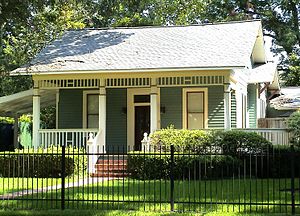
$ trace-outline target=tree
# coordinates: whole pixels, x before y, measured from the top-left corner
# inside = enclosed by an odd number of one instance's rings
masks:
[[[81,2],[84,5],[88,15],[86,18],[86,25],[92,27],[101,27],[134,26],[157,25],[168,25],[177,24],[184,25],[194,23],[198,23],[203,12],[205,2],[197,0],[124,0],[113,0],[91,1],[86,0]]]
[[[48,43],[61,34],[64,30],[72,28],[80,28],[84,27],[83,19],[84,15],[81,11],[82,6],[74,1],[63,2],[52,0],[47,1],[37,0],[10,0],[9,2],[5,1],[0,3],[0,71],[0,79],[1,89],[0,96],[6,95],[27,89],[31,86],[31,78],[28,76],[22,76],[8,77],[8,72],[26,63],[31,59]]]
[[[292,143],[299,146],[300,144],[300,112],[298,111],[291,114],[291,115],[287,120],[287,124],[288,128],[292,135],[291,139],[291,143]]]
[[[226,0],[210,1],[208,0],[208,8],[206,11],[206,17],[211,21],[215,21],[236,20],[257,18],[262,19],[264,31],[264,34],[271,37],[273,42],[272,51],[276,54],[281,56],[281,63],[286,70],[286,71],[283,77],[286,85],[300,85],[300,81],[298,77],[300,73],[299,66],[299,61],[294,60],[299,59],[300,38],[299,27],[299,12],[300,8],[299,6],[300,0],[271,0],[267,1],[255,0],[250,1],[246,0],[237,1],[235,0]]]

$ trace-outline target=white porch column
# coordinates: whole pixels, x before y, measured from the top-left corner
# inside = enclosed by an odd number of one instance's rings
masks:
[[[33,92],[34,90],[33,97],[33,132],[32,130],[33,135],[32,140],[33,146],[35,149],[39,147],[40,143],[39,142],[39,138],[40,120],[40,96],[38,83],[35,81],[34,80],[34,85]]]
[[[18,122],[19,124],[18,120],[19,116],[17,115],[15,115],[14,118],[14,133],[13,140],[14,148],[19,148],[18,137],[19,131]]]
[[[158,129],[159,112],[158,107],[158,90],[156,78],[151,78],[151,82],[150,97],[150,133],[152,133]]]
[[[224,84],[224,126],[225,130],[230,130],[231,128],[231,91],[230,84]]]
[[[105,83],[105,79],[100,79],[99,98],[99,131],[101,134],[98,145],[100,144],[104,151],[105,153],[106,139],[106,94]],[[102,149],[99,150],[102,151]]]

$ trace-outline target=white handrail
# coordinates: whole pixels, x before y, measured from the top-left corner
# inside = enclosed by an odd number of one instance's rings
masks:
[[[95,136],[98,131],[97,129],[41,129],[39,130],[40,142],[40,147],[47,148],[51,146],[60,146],[64,145],[79,148],[85,147],[90,133],[91,133]]]
[[[103,140],[103,134],[100,130],[94,138],[94,134],[92,133],[89,134],[89,138],[87,142],[88,163],[88,173],[90,174],[95,173],[96,166],[98,159],[101,154],[105,154],[106,152],[105,148],[105,144],[100,142]]]

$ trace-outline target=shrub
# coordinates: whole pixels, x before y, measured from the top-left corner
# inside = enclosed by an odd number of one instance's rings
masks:
[[[298,111],[291,114],[291,115],[287,120],[287,124],[288,130],[292,133],[291,142],[292,143],[296,145],[300,146],[300,111]]]
[[[174,178],[178,180],[187,179],[195,180],[200,179],[214,179],[238,177],[269,178],[291,178],[291,150],[290,146],[274,146],[273,148],[259,154],[246,154],[237,156],[235,155],[193,154],[175,153],[174,158]],[[127,171],[131,174],[131,178],[144,180],[161,179],[170,179],[170,154],[148,153],[141,154],[134,152],[128,154],[128,162]],[[300,148],[296,147],[295,150],[295,159],[294,163],[295,167],[295,177],[300,178]]]
[[[151,145],[153,145],[155,149],[157,149],[165,151],[170,148],[171,144],[173,144],[176,152],[180,152],[193,151],[197,149],[199,151],[204,147],[202,146],[206,146],[210,140],[210,133],[204,131],[198,130],[190,130],[182,129],[166,128],[168,129],[164,129],[157,131],[155,131],[151,136]]]
[[[0,168],[0,176],[5,177],[29,177],[52,178],[57,178],[61,177],[62,148],[55,148],[42,149],[38,149],[36,152],[32,149],[25,149],[21,151],[13,152],[4,152],[0,154],[0,164],[2,164]],[[70,148],[66,148],[65,167],[65,172],[66,176],[77,175],[82,175],[87,167],[87,162],[86,157],[81,150]]]
[[[269,164],[269,153],[273,152],[272,144],[264,138],[253,132],[248,132],[235,130],[231,131],[219,131],[207,132],[199,130],[177,130],[173,128],[167,128],[153,133],[151,137],[151,143],[157,152],[141,154],[134,152],[128,154],[128,170],[132,178],[143,179],[165,179],[169,178],[170,168],[170,147],[173,143],[175,152],[174,165],[174,174],[176,179],[189,178],[195,179],[204,178],[223,178],[230,177],[244,171],[243,175],[251,176],[255,170],[257,177],[266,177],[267,174],[270,174],[270,167],[275,173],[278,172],[278,167]]]
[[[211,136],[210,146],[220,147],[218,148],[222,149],[222,153],[226,155],[239,156],[246,154],[254,154],[261,153],[265,151],[268,151],[271,147],[272,149],[272,143],[267,140],[261,136],[254,132],[248,132],[236,130],[232,130],[230,131],[215,131]]]
[[[237,171],[240,164],[240,161],[230,156],[220,155],[190,155],[180,153],[174,156],[174,178],[178,180],[183,179],[208,179],[206,178],[215,179],[221,177],[228,177],[232,176],[232,171],[238,172]],[[128,153],[128,161],[127,170],[131,177],[132,178],[144,180],[153,179],[170,179],[170,155],[150,154],[146,154]]]

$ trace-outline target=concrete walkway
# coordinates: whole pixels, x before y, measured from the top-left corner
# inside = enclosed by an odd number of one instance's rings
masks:
[[[35,189],[34,188],[30,189],[23,190],[15,192],[9,193],[2,195],[0,195],[0,200],[7,200],[28,195],[39,193],[49,192],[53,190],[58,190],[62,188],[62,185],[60,184],[56,185],[54,185],[46,187]],[[85,185],[94,184],[94,183],[106,181],[115,179],[117,178],[100,177],[102,178],[90,178],[80,179],[79,181],[75,182],[66,182],[65,184],[65,188],[79,187]]]

